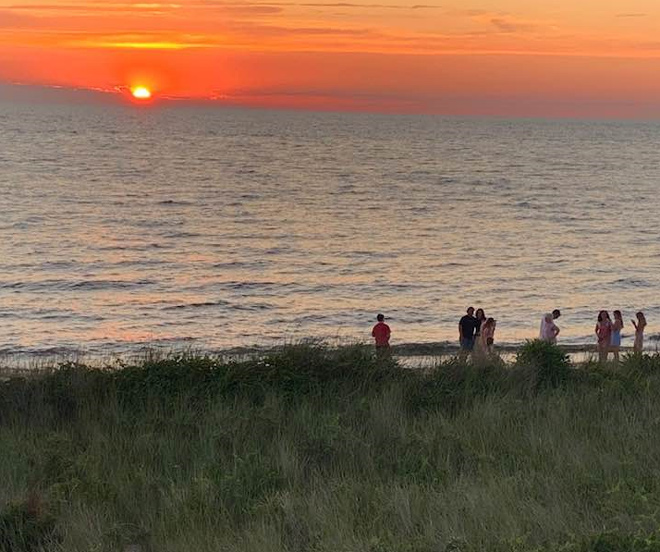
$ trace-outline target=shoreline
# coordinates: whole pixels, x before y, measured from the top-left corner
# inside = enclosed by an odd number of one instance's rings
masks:
[[[272,346],[247,346],[218,349],[198,347],[175,347],[155,344],[121,352],[108,351],[47,349],[36,352],[14,352],[0,351],[0,372],[15,374],[45,371],[70,363],[85,365],[98,368],[110,368],[121,367],[128,364],[139,364],[149,361],[156,361],[180,357],[207,357],[223,361],[235,361],[240,362],[279,353],[291,346],[316,346],[331,350],[339,350],[355,346],[370,348],[373,344],[365,342],[334,343],[330,341],[309,339]],[[393,357],[400,360],[403,366],[425,368],[437,361],[458,355],[461,351],[458,343],[444,341],[438,342],[405,343],[392,345],[390,350]],[[596,344],[560,344],[559,349],[570,357],[571,361],[577,363],[587,362],[597,354]],[[526,342],[495,344],[495,354],[507,362],[513,360],[517,352]],[[652,344],[651,348],[647,342],[644,354],[659,354],[658,344]],[[620,347],[620,354],[625,355],[633,352],[633,347]]]

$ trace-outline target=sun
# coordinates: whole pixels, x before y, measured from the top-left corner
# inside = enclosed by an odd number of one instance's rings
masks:
[[[140,100],[147,100],[151,98],[152,94],[149,88],[140,85],[135,87],[131,88],[131,93],[134,98]]]

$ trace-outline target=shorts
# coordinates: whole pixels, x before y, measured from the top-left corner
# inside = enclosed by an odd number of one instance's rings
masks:
[[[471,351],[473,350],[475,342],[475,338],[474,337],[470,338],[465,338],[465,337],[460,340],[460,346],[462,350]]]

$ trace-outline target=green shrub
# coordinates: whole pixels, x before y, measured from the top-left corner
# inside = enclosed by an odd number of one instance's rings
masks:
[[[620,369],[629,376],[646,376],[653,373],[660,373],[660,354],[653,354],[653,355],[638,353],[633,353],[624,355],[621,361]]]
[[[488,362],[481,362],[476,364],[466,363],[458,358],[454,358],[439,364],[430,372],[425,374],[413,373],[408,376],[405,398],[406,404],[411,410],[416,411],[439,409],[449,412],[455,412],[462,408],[471,404],[476,399],[503,392],[506,388],[506,383],[508,375],[503,362],[498,358],[490,358]]]
[[[545,388],[556,388],[566,383],[571,377],[571,364],[568,356],[556,345],[542,340],[532,340],[527,342],[517,351],[514,369],[517,375],[524,386],[535,392]]]

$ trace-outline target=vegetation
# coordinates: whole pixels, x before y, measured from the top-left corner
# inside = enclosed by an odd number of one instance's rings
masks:
[[[532,341],[523,347],[510,367],[496,358],[477,366],[453,358],[423,372],[400,367],[394,359],[379,359],[366,347],[291,346],[265,358],[229,363],[208,357],[177,357],[109,370],[69,364],[25,378],[11,377],[0,384],[0,551],[25,552],[139,550],[143,552],[235,551],[422,552],[660,552],[660,413],[660,356],[628,356],[617,366],[573,366],[557,347]]]

